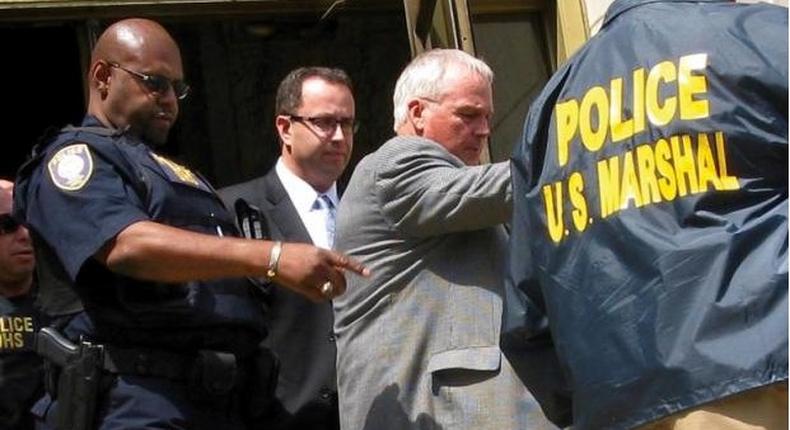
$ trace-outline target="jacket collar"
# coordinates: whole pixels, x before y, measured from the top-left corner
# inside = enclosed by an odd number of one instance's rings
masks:
[[[607,10],[602,26],[604,27],[617,16],[628,10],[638,6],[654,3],[718,3],[733,2],[733,0],[615,0]]]

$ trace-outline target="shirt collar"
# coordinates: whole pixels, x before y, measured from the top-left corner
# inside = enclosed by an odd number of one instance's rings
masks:
[[[309,184],[290,170],[284,163],[281,157],[279,157],[275,166],[275,171],[294,205],[299,212],[307,212],[312,209],[315,201],[320,194]],[[327,195],[336,207],[339,201],[336,184],[334,182],[329,189],[323,194]]]
[[[94,116],[90,114],[87,114],[83,119],[81,126],[88,127],[88,126],[93,127],[104,127],[104,125]]]

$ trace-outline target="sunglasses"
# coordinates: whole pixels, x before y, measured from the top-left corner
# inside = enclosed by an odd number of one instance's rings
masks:
[[[2,214],[0,217],[0,235],[3,235],[15,233],[21,226],[21,224],[17,222],[14,218],[12,218],[10,214]]]
[[[124,67],[117,63],[111,62],[107,62],[111,67],[120,69],[130,74],[140,80],[149,91],[162,95],[166,94],[169,89],[172,88],[177,99],[182,100],[189,96],[190,88],[183,80],[171,80],[159,75],[151,75],[135,71]]]

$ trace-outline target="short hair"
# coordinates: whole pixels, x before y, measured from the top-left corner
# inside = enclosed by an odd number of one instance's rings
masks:
[[[313,78],[318,78],[331,83],[345,85],[353,94],[353,87],[351,79],[346,72],[341,69],[324,67],[300,67],[290,72],[282,81],[279,86],[276,94],[275,115],[287,115],[295,113],[302,103],[302,89],[304,81]]]
[[[10,213],[3,210],[7,206],[10,210],[13,205],[13,199],[14,183],[8,180],[0,178],[0,214]]]
[[[394,120],[393,129],[397,132],[398,128],[406,122],[409,101],[420,97],[439,99],[445,92],[445,73],[454,66],[464,68],[471,72],[475,73],[492,84],[494,75],[492,70],[486,63],[463,51],[456,49],[434,49],[425,52],[414,58],[405,68],[398,79],[395,88],[393,98],[393,112]]]

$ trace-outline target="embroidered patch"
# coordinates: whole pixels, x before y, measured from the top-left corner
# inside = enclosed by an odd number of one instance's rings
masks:
[[[93,171],[93,160],[89,149],[86,144],[70,145],[59,150],[48,163],[48,169],[52,182],[59,188],[66,191],[75,191],[80,189],[87,183],[91,176]]]
[[[187,168],[173,161],[152,152],[151,153],[152,157],[164,168],[174,174],[180,181],[196,187],[200,188],[201,182],[193,172]]]

